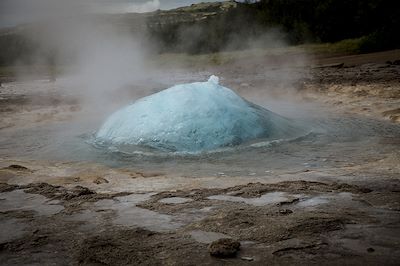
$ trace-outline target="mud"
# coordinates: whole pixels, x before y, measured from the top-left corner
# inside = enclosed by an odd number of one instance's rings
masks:
[[[70,189],[36,184],[21,186],[2,185],[3,191],[10,191],[1,195],[2,224],[6,225],[8,221],[13,221],[13,230],[20,230],[17,235],[7,234],[12,238],[4,240],[1,245],[1,254],[6,264],[29,264],[47,261],[63,265],[80,264],[102,264],[107,265],[138,264],[151,265],[180,264],[200,264],[212,265],[218,263],[242,264],[251,261],[261,263],[268,261],[274,263],[315,262],[322,261],[331,264],[349,260],[353,263],[379,263],[394,264],[399,255],[394,232],[399,232],[398,221],[398,210],[392,210],[372,200],[386,194],[386,192],[366,191],[355,186],[344,184],[330,184],[317,182],[295,181],[273,184],[257,184],[241,185],[225,189],[201,189],[136,196],[107,196],[95,197],[91,194],[76,192],[74,188]],[[290,191],[290,193],[302,193],[298,201],[271,203],[260,206],[245,203],[210,199],[210,195],[229,194],[238,194],[251,198],[257,198],[260,193],[259,185],[266,191]],[[240,239],[242,247],[236,256],[226,261],[210,257],[207,244],[225,237]],[[13,209],[4,205],[4,200],[13,199],[6,193],[22,191],[27,194],[38,193],[50,196],[46,203]],[[122,216],[128,216],[136,208],[140,208],[150,220],[143,219],[142,223],[120,224],[114,222]],[[61,206],[70,201],[77,202],[83,201],[80,208],[62,208],[55,213],[42,212],[49,203]],[[310,209],[301,202],[317,195],[331,197],[333,201],[316,204]],[[167,199],[178,195],[193,200],[173,204],[160,202],[160,199]],[[347,241],[357,241],[356,249],[348,249],[341,245]],[[399,195],[388,196],[392,202],[399,202]],[[122,212],[118,212],[118,204],[127,204]],[[338,196],[341,192],[351,194],[352,198]],[[162,219],[160,224],[154,221],[166,215],[171,219]],[[76,197],[61,197],[60,195],[69,195],[76,193]],[[152,223],[152,230],[142,229]],[[179,226],[175,227],[166,225],[176,224],[179,220]],[[152,211],[154,216],[149,215],[146,210]],[[372,237],[380,241],[368,241]],[[57,203],[53,198],[61,198]],[[139,217],[131,217],[132,222]],[[390,237],[385,240],[383,236]]]
[[[304,79],[280,88],[285,91],[274,98],[279,104],[282,98],[289,98],[296,109],[299,103],[314,108],[318,106],[317,112],[308,113],[310,120],[329,120],[337,129],[326,134],[316,133],[317,137],[307,136],[254,151],[239,150],[234,154],[208,155],[184,159],[174,158],[174,163],[167,164],[168,159],[158,156],[145,167],[140,162],[148,157],[141,157],[136,161],[131,158],[117,157],[127,164],[110,166],[103,162],[110,159],[68,160],[68,142],[63,147],[60,157],[50,149],[53,144],[49,141],[48,127],[63,125],[84,113],[78,100],[58,92],[49,95],[49,81],[34,81],[36,92],[25,82],[4,84],[0,91],[0,265],[267,265],[319,264],[330,265],[397,265],[400,258],[400,168],[398,110],[400,100],[399,65],[392,63],[398,59],[398,50],[385,54],[330,58],[316,58],[311,66],[294,68]],[[261,59],[252,59],[247,68],[243,67],[247,60],[220,66],[210,66],[210,70],[223,77],[225,83],[251,100],[261,100],[266,88],[274,87],[279,81],[274,78],[275,69]],[[71,154],[83,157],[93,152],[77,149]],[[52,159],[45,159],[39,154],[49,149]],[[222,254],[229,249],[229,257],[216,257],[209,254]],[[59,138],[64,139],[71,131],[67,131]],[[79,132],[88,132],[86,127]]]

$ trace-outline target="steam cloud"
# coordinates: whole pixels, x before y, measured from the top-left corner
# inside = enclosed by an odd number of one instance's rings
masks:
[[[52,21],[39,24],[39,31],[32,31],[32,37],[48,51],[57,50],[56,64],[68,65],[67,71],[63,71],[63,78],[57,77],[57,88],[64,89],[69,93],[74,93],[90,109],[99,110],[104,113],[111,112],[106,108],[114,103],[110,97],[121,88],[133,85],[152,77],[157,70],[153,68],[148,68],[148,55],[153,51],[148,51],[152,46],[145,42],[143,36],[135,35],[129,30],[105,21],[93,20],[89,14],[104,12],[145,12],[160,8],[163,4],[158,0],[152,0],[132,3],[127,1],[115,1],[111,4],[110,0],[74,0],[70,1],[56,0],[6,0],[1,3],[11,10],[20,14],[30,14],[40,21]],[[286,89],[290,89],[303,77],[287,65],[293,65],[293,60],[289,62],[261,62],[266,75],[254,77],[252,83],[238,88],[233,82],[239,81],[227,80],[227,85],[237,89],[241,94],[251,99],[256,99],[256,103],[263,104],[260,99],[265,99],[273,93],[280,94]],[[243,46],[243,39],[238,36],[232,36],[226,45],[226,50],[233,50],[237,47],[244,46],[251,49],[261,49],[287,46],[284,40],[284,34],[278,30],[272,30],[256,38],[248,40]],[[195,27],[183,27],[180,36],[184,46],[189,46],[191,42],[196,42],[196,36],[204,34]],[[307,62],[307,58],[297,57],[296,65],[301,66]],[[159,79],[160,84],[167,84],[171,85],[171,81],[165,82]],[[42,59],[38,58],[39,65]]]
[[[158,8],[160,3],[156,0],[132,4],[121,2],[111,5],[110,1],[80,0],[65,1],[61,0],[37,0],[33,1],[15,0],[14,2],[2,3],[8,10],[15,14],[31,14],[31,18],[34,23],[26,30],[28,37],[44,51],[44,55],[38,55],[34,65],[46,65],[46,60],[52,60],[51,64],[57,67],[57,90],[78,97],[83,106],[89,109],[107,111],[107,101],[110,102],[110,94],[123,87],[133,84],[139,79],[144,79],[149,72],[145,70],[144,64],[147,51],[142,44],[142,37],[132,34],[128,29],[114,25],[102,17],[98,18],[91,14],[105,11],[110,12],[121,10],[143,12]],[[103,5],[93,4],[103,2]]]

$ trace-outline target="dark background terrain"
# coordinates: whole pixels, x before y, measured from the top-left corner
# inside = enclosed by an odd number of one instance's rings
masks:
[[[154,50],[159,53],[187,53],[194,54],[253,48],[267,48],[272,45],[269,39],[265,35],[278,34],[288,45],[297,45],[307,43],[339,43],[340,52],[349,53],[361,53],[400,48],[400,38],[398,32],[400,24],[400,13],[395,1],[382,0],[262,0],[258,2],[239,3],[232,1],[220,3],[203,3],[167,11],[156,11],[151,13],[137,14],[93,15],[87,19],[91,19],[105,21],[110,25],[130,31],[134,35],[139,35],[144,42],[151,43]],[[44,45],[36,39],[36,31],[42,24],[38,23],[0,30],[0,66],[8,66],[17,62],[25,65],[34,64],[37,57],[44,57],[47,64],[53,65],[58,55],[57,48],[50,45]],[[59,19],[67,21],[77,19],[69,17]]]

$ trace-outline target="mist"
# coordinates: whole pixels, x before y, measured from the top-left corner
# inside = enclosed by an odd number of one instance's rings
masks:
[[[138,80],[144,80],[149,76],[151,71],[146,68],[146,58],[150,52],[139,33],[133,34],[130,30],[111,23],[102,17],[93,16],[92,14],[100,11],[97,5],[89,5],[89,1],[54,1],[40,0],[26,6],[22,5],[23,1],[15,1],[12,6],[10,1],[7,7],[21,14],[30,13],[36,22],[26,26],[25,37],[37,46],[39,51],[30,64],[32,68],[40,66],[46,68],[45,72],[49,72],[49,80],[54,82],[57,93],[69,95],[77,98],[84,109],[94,112],[107,113],[117,99],[113,98],[119,89],[136,84]],[[149,7],[149,1],[141,4],[130,5],[141,11],[146,11],[145,8]],[[25,78],[26,73],[21,71],[17,75],[19,79]],[[17,61],[16,65],[24,66],[24,62]],[[41,74],[35,78],[42,78]],[[125,97],[120,95],[119,100]],[[106,4],[106,9],[110,11]]]
[[[18,0],[13,6],[9,3],[8,8],[18,10],[21,14],[31,9],[37,22],[33,25],[28,37],[40,46],[43,53],[35,57],[33,65],[49,65],[50,80],[54,79],[57,92],[78,98],[82,108],[93,115],[104,116],[121,106],[136,99],[177,83],[206,80],[210,74],[220,74],[224,84],[231,87],[248,99],[264,106],[273,99],[283,96],[290,98],[295,94],[298,85],[305,76],[295,68],[307,65],[310,59],[303,54],[281,60],[275,60],[274,53],[289,46],[285,32],[276,27],[244,39],[239,32],[228,35],[216,54],[209,54],[210,61],[191,66],[186,61],[197,61],[196,56],[186,55],[178,62],[171,60],[162,65],[158,64],[159,48],[166,44],[148,37],[147,28],[132,32],[131,27],[142,27],[137,25],[124,26],[109,20],[103,16],[93,16],[93,14],[106,11],[110,13],[127,12],[145,12],[160,8],[162,3],[157,0],[128,3],[119,0],[113,4],[105,0],[93,5],[94,1],[57,1],[39,0],[30,6],[21,6],[22,0]],[[179,42],[175,45],[184,52],[202,44],[211,45],[211,39],[204,43],[205,36],[209,36],[213,29],[202,26],[182,24],[177,31]],[[219,58],[223,61],[226,56],[231,68],[234,74],[219,70]],[[241,80],[240,76],[251,75],[254,69],[264,74],[252,77],[251,82]],[[242,68],[244,62],[248,67]]]

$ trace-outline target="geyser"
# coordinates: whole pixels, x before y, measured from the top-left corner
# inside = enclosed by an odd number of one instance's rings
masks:
[[[262,107],[247,101],[226,87],[220,86],[218,77],[212,75],[207,82],[200,82],[178,85],[138,100],[111,115],[96,134],[96,141],[113,145],[135,145],[149,147],[165,151],[182,152],[197,152],[215,149],[228,146],[232,146],[260,138],[277,139],[288,137],[294,133],[295,129],[291,121],[276,114]]]

